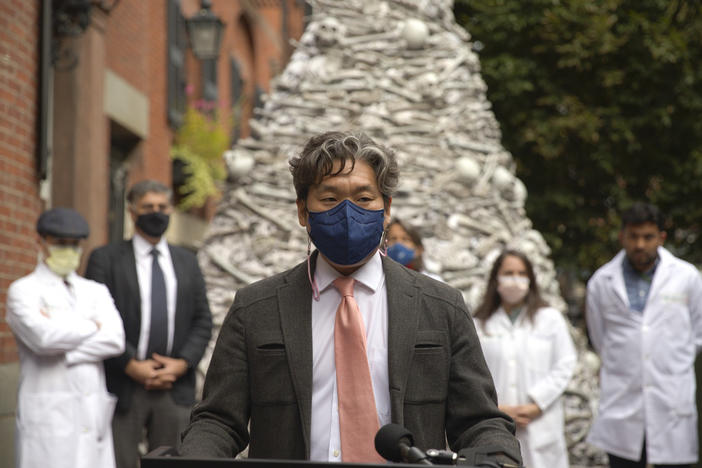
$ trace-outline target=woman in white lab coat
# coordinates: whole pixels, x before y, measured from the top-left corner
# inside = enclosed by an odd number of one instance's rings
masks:
[[[517,436],[520,442],[524,464],[529,468],[567,468],[569,464],[564,432],[564,419],[561,397],[572,375],[576,362],[576,353],[566,321],[560,312],[548,306],[540,296],[532,265],[525,255],[515,250],[506,250],[496,260],[491,271],[485,295],[475,314],[476,326],[486,360],[493,377],[498,397],[499,408],[513,418],[517,426]]]

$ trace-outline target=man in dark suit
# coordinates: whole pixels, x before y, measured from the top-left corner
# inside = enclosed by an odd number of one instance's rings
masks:
[[[195,400],[195,369],[203,355],[211,334],[211,317],[203,278],[195,256],[188,250],[168,244],[164,236],[172,209],[171,190],[159,182],[147,180],[134,184],[128,193],[129,211],[135,226],[135,236],[130,240],[105,246],[92,251],[85,276],[107,285],[123,320],[126,339],[125,353],[105,362],[108,390],[118,396],[117,410],[113,420],[113,427],[117,468],[137,468],[138,446],[145,427],[149,449],[164,445],[176,445],[179,434],[187,424],[190,408]]]
[[[381,256],[378,248],[390,218],[391,195],[397,186],[399,170],[393,153],[365,136],[332,132],[312,138],[299,156],[290,162],[296,192],[299,221],[318,250],[297,267],[239,290],[221,330],[205,382],[203,401],[194,407],[190,425],[184,433],[180,453],[187,456],[232,457],[248,445],[250,457],[355,462],[381,462],[372,442],[379,427],[391,422],[405,426],[414,436],[415,443],[420,449],[451,447],[454,451],[483,449],[493,460],[518,465],[521,458],[512,420],[497,409],[495,391],[472,321],[459,291]]]

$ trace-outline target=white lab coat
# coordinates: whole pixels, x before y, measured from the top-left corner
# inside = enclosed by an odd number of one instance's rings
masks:
[[[14,282],[9,288],[7,302],[7,321],[17,340],[20,360],[20,374],[16,426],[16,468],[110,468],[115,466],[111,426],[116,399],[106,391],[103,359],[121,354],[124,349],[125,338],[121,318],[106,287],[72,273],[68,278],[72,288],[72,294],[61,279],[41,262],[32,273]],[[97,320],[102,325],[99,329],[93,320]]]
[[[694,266],[676,257],[660,246],[658,252],[660,258],[643,312],[630,310],[622,268],[625,252],[621,252],[594,273],[587,286],[586,318],[592,344],[601,359],[599,412],[594,421],[588,437],[589,443],[619,457],[638,461],[640,457],[645,433],[648,464],[682,464],[695,463],[698,456],[694,361],[702,343],[702,279]]]
[[[576,353],[566,321],[560,312],[550,306],[538,309],[532,322],[527,317],[525,309],[513,324],[504,309],[500,308],[483,324],[479,321],[475,323],[486,360],[494,381],[500,405],[516,405],[537,403],[543,414],[523,428],[518,428],[516,435],[520,442],[524,464],[530,468],[565,468],[569,466],[568,455],[564,432],[564,418],[561,397],[572,376],[576,362]]]

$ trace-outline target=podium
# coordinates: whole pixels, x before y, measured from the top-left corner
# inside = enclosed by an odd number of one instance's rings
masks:
[[[226,467],[233,468],[363,468],[382,467],[387,468],[389,464],[361,464],[336,462],[332,463],[301,460],[256,459],[244,458],[240,459],[228,458],[200,458],[178,457],[174,448],[163,446],[148,453],[141,458],[141,468],[222,468]],[[399,463],[391,463],[393,468],[417,468],[418,465]]]

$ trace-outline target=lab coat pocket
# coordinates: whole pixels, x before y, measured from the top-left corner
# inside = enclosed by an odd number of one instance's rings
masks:
[[[487,365],[491,372],[496,372],[500,367],[502,361],[504,336],[500,335],[480,335],[480,342],[481,346]]]
[[[537,450],[541,450],[558,442],[563,429],[563,424],[561,415],[558,411],[554,411],[549,408],[542,415],[531,422],[527,427],[527,432],[529,439],[529,444],[532,449]]]
[[[675,416],[686,417],[693,415],[695,412],[695,387],[693,377],[689,376],[682,376],[672,379],[675,381],[676,397],[674,398],[673,411]]]
[[[42,392],[38,393],[20,395],[18,407],[18,416],[20,427],[29,434],[40,436],[65,436],[73,434],[75,430],[76,418],[78,414],[76,394],[68,392]]]
[[[545,335],[532,335],[527,338],[526,346],[527,350],[526,356],[527,358],[526,364],[531,373],[535,377],[540,377],[547,373],[550,367],[551,360],[552,344],[553,340],[551,336]]]
[[[108,393],[101,395],[96,395],[95,404],[96,427],[97,439],[100,441],[108,435],[117,401],[117,397]]]

